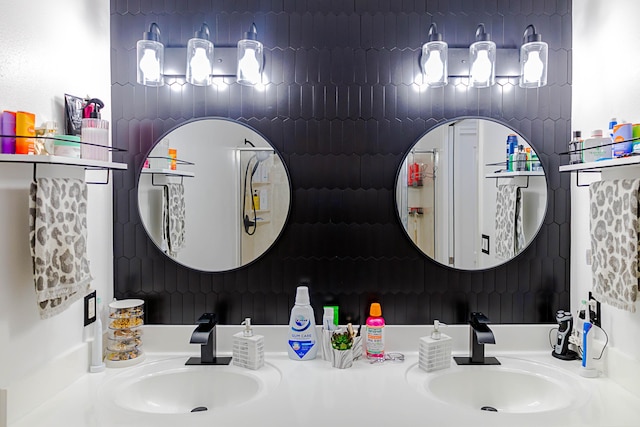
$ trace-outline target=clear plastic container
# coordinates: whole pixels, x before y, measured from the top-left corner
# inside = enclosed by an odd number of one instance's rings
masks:
[[[603,130],[593,130],[590,138],[584,140],[583,145],[584,150],[583,153],[583,162],[593,162],[612,158],[612,139],[608,137],[603,137]]]
[[[86,118],[82,120],[81,133],[81,139],[83,143],[81,149],[81,158],[94,160],[109,161],[109,148],[102,148],[102,146],[107,147],[109,146],[109,122],[105,120],[94,118]]]
[[[126,352],[142,347],[142,340],[139,338],[133,338],[131,339],[107,339],[107,349],[111,351],[118,352]]]
[[[52,153],[58,156],[63,156],[75,158],[80,158],[81,154],[80,139],[78,136],[70,135],[55,135],[55,138],[53,150],[55,151]]]
[[[110,367],[120,367],[129,366],[144,360],[144,353],[142,350],[142,330],[144,310],[144,301],[139,299],[125,300],[115,301],[109,304],[109,329],[108,331],[106,365]]]
[[[128,340],[142,337],[143,333],[142,327],[134,327],[136,328],[118,329],[108,329],[108,338],[114,340]]]

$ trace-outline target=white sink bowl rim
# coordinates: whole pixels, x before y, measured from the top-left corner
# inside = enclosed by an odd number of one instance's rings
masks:
[[[407,381],[421,392],[428,396],[458,409],[473,410],[483,410],[489,412],[520,414],[528,414],[562,410],[568,408],[574,408],[589,399],[588,393],[581,383],[579,378],[551,365],[509,357],[497,357],[503,364],[496,366],[457,366],[454,361],[449,369],[427,373],[414,365],[407,372]]]
[[[216,411],[235,407],[261,397],[277,386],[280,380],[280,372],[275,368],[267,364],[259,370],[253,371],[231,365],[227,366],[184,366],[185,358],[178,358],[146,363],[132,368],[105,381],[98,390],[98,399],[112,409],[151,414],[184,414]]]

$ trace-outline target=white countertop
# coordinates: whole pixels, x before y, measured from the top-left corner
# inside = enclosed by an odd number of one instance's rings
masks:
[[[417,365],[418,355],[415,351],[403,351],[406,357],[404,363],[371,364],[363,360],[355,361],[353,367],[344,370],[332,368],[330,363],[321,359],[302,362],[289,360],[286,353],[269,351],[266,355],[266,363],[280,372],[281,380],[276,388],[264,396],[233,408],[199,413],[176,415],[171,414],[153,415],[136,413],[120,414],[103,414],[96,399],[97,390],[105,380],[121,374],[129,368],[110,369],[98,374],[86,374],[28,414],[15,422],[10,427],[40,427],[63,426],[67,427],[138,426],[217,426],[240,427],[302,425],[314,427],[358,425],[403,425],[460,426],[464,425],[501,427],[580,426],[615,427],[640,425],[640,398],[628,392],[606,377],[590,379],[577,375],[580,365],[578,361],[566,362],[553,358],[548,350],[515,351],[504,346],[491,351],[492,346],[487,346],[486,354],[508,359],[521,358],[561,368],[571,375],[589,392],[589,399],[578,407],[563,410],[529,414],[494,413],[454,407],[418,392],[406,381],[407,373]],[[176,357],[186,359],[198,352],[180,352],[153,351],[167,348],[167,340],[155,341],[162,337],[183,336],[189,329],[182,327],[170,330],[158,327],[145,334],[144,339],[149,341],[146,363]],[[450,330],[453,337],[464,337],[466,328],[460,327],[459,331]],[[407,338],[416,333],[426,335],[424,328],[408,330]],[[455,339],[454,353],[468,355],[458,347],[464,346]],[[496,332],[497,341],[506,334]],[[551,328],[543,325],[539,333]],[[403,347],[396,336],[400,352]],[[458,369],[452,360],[451,369]]]

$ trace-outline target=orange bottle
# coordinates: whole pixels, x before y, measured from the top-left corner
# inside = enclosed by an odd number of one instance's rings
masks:
[[[18,111],[16,114],[16,135],[21,137],[16,137],[16,154],[34,154],[35,140],[35,114],[22,111]]]

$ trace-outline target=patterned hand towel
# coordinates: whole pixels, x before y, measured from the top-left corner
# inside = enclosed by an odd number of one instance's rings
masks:
[[[590,185],[590,220],[593,284],[593,293],[596,299],[621,309],[634,312],[640,274],[638,267],[638,236],[640,224],[638,220],[638,192],[640,185],[640,179],[634,180],[616,180],[595,182]]]
[[[184,247],[185,239],[185,211],[184,188],[183,184],[166,184],[164,188],[163,217],[163,237],[166,243],[167,249],[167,254],[176,258],[178,251]]]
[[[30,235],[31,251],[33,262],[35,287],[39,311],[41,318],[49,318],[64,311],[74,302],[85,295],[92,279],[86,254],[86,238],[87,190],[86,185],[82,180],[66,178],[40,178],[31,184],[29,209],[30,217]]]
[[[496,257],[502,259],[510,259],[524,249],[525,243],[524,229],[522,215],[522,208],[521,191],[520,187],[513,185],[499,185],[497,190],[495,226],[496,232],[495,245]]]

